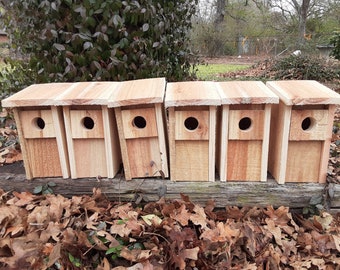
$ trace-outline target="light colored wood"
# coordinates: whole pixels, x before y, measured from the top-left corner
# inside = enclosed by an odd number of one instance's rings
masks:
[[[72,138],[76,139],[79,138],[104,138],[104,129],[103,124],[102,111],[100,110],[73,110],[71,107],[70,112],[70,118],[71,126]],[[85,123],[84,125],[84,119],[87,117],[93,120],[94,125],[92,129],[87,128]]]
[[[271,81],[266,84],[274,93],[278,95],[283,102],[287,105],[306,105],[311,104],[315,105],[320,104],[340,104],[340,95],[334,91],[316,81],[308,80],[288,80],[284,81]]]
[[[157,126],[155,108],[153,107],[151,108],[129,109],[125,109],[123,108],[121,112],[122,116],[123,129],[124,133],[124,139],[136,138],[151,137],[158,137]],[[145,121],[146,126],[142,129],[134,124],[134,119],[137,117],[142,117]]]
[[[311,182],[318,183],[319,179],[320,162],[322,151],[322,141],[290,141],[288,147],[287,163],[285,177],[285,182]]]
[[[136,105],[162,103],[164,99],[166,80],[165,82],[165,78],[153,78],[149,79],[144,79],[128,81],[122,82],[112,95],[108,103],[108,107],[119,107]]]
[[[271,115],[271,109],[272,105],[270,104],[266,104],[265,107],[264,117],[263,134],[262,146],[261,163],[261,181],[267,181],[268,160],[269,150],[270,131]]]
[[[66,136],[67,146],[69,159],[70,173],[72,178],[74,179],[78,178],[77,173],[76,164],[76,160],[73,141],[72,135],[71,120],[70,111],[70,107],[68,106],[63,106],[63,111],[64,121]]]
[[[329,157],[331,140],[332,140],[332,134],[334,119],[334,117],[336,109],[336,105],[329,105],[328,114],[328,127],[326,128],[327,134],[326,132],[326,137],[323,144],[322,145],[322,149],[320,162],[319,179],[319,183],[326,183],[327,174],[328,168]]]
[[[103,179],[99,181],[94,178],[86,178],[74,180],[66,180],[59,178],[38,178],[33,181],[27,181],[24,174],[19,174],[5,173],[0,169],[0,186],[6,192],[11,192],[15,190],[19,192],[32,190],[37,186],[46,184],[50,180],[57,184],[53,189],[54,193],[62,195],[69,198],[86,195],[93,196],[93,188],[99,188],[108,200],[112,201],[127,202],[134,202],[136,199],[136,193],[142,194],[144,199],[150,201],[159,201],[159,190],[163,190],[165,185],[167,189],[165,196],[166,200],[176,200],[181,199],[181,194],[185,194],[189,196],[191,202],[201,205],[206,205],[207,201],[213,199],[217,208],[223,208],[228,205],[241,207],[246,206],[255,207],[266,207],[271,204],[275,209],[283,205],[293,209],[299,208],[301,209],[309,205],[310,199],[322,196],[325,190],[325,185],[317,183],[287,183],[283,185],[278,185],[276,181],[270,177],[266,183],[260,182],[196,182],[166,181],[159,179],[151,178],[147,179],[134,179],[134,181],[123,181],[120,175],[113,180]],[[340,184],[331,184],[327,187],[334,191],[334,195],[330,203],[331,211],[339,212],[340,208]]]
[[[159,171],[162,170],[162,166],[158,139],[157,137],[150,137],[152,138],[147,138],[127,139],[126,142],[128,156],[130,168],[129,168],[132,178],[151,177],[161,176]]]
[[[293,108],[291,116],[290,131],[289,140],[325,140],[329,132],[329,127],[328,129],[329,123],[328,110],[294,110]],[[302,121],[307,118],[311,118],[311,125],[309,129],[305,130],[302,129]]]
[[[155,104],[155,111],[157,126],[158,139],[159,145],[160,157],[161,165],[161,169],[164,174],[164,175],[167,179],[169,177],[168,158],[167,152],[166,135],[165,128],[166,130],[166,120],[165,115],[164,108],[162,104]]]
[[[100,81],[96,82],[81,82],[73,83],[71,87],[68,88],[56,97],[54,104],[59,106],[82,105],[107,105],[110,97],[120,86],[122,82],[103,82]]]
[[[175,112],[175,140],[209,140],[209,129],[210,125],[209,120],[210,111],[205,110],[199,111],[184,111],[180,110]],[[190,130],[185,127],[185,120],[192,117],[198,121],[198,125],[196,129]]]
[[[288,146],[289,130],[292,107],[291,106],[287,106],[282,102],[280,101],[279,105],[273,105],[273,108],[271,120],[270,141],[268,163],[268,167],[269,171],[280,184],[284,184],[286,175],[285,175],[287,163]]]
[[[126,141],[124,135],[123,128],[123,124],[121,108],[119,107],[115,108],[114,108],[117,126],[118,133],[119,137],[120,146],[122,158],[124,169],[125,179],[127,180],[131,180],[132,178],[131,173],[130,164],[128,156],[128,150]]]
[[[208,180],[212,182],[215,181],[215,161],[216,141],[216,123],[217,111],[217,107],[215,106],[210,106],[209,109],[209,158],[209,175]]]
[[[221,100],[217,87],[216,83],[212,82],[204,81],[191,81],[189,82],[180,82],[168,83],[166,88],[165,105],[166,107],[189,106],[215,105],[217,106],[221,104]]]
[[[62,176],[62,172],[59,157],[58,147],[57,142],[55,138],[46,138],[42,139],[28,139],[26,140],[28,156],[28,162],[30,163],[30,167],[32,171],[32,178],[39,177],[58,177]]]
[[[59,157],[61,167],[63,178],[70,178],[69,160],[67,148],[66,136],[64,123],[63,119],[63,115],[62,108],[53,106],[51,108],[55,133],[57,143],[58,147]]]
[[[16,124],[18,135],[20,141],[20,145],[23,158],[24,165],[26,174],[26,178],[30,180],[33,178],[32,171],[30,164],[29,159],[28,147],[26,141],[24,137],[23,126],[20,117],[20,110],[17,108],[13,108],[13,112]]]
[[[220,162],[219,160],[220,166],[219,172],[220,176],[220,181],[225,182],[227,177],[227,162],[228,142],[228,129],[229,109],[229,105],[223,105],[222,108],[222,119],[220,123],[221,123],[220,142],[221,143],[217,144],[219,149],[220,149]]]
[[[114,111],[114,109],[110,109],[106,106],[102,106],[102,113],[104,129],[104,135],[105,147],[107,166],[107,170],[108,178],[112,178],[116,175],[120,168],[121,160],[121,153],[119,144],[119,140]]]
[[[227,167],[227,181],[261,181],[261,172],[262,150],[262,141],[249,141],[229,140],[228,144]]]
[[[263,140],[264,124],[264,110],[230,110],[229,115],[229,136],[228,136],[230,140]],[[243,131],[239,126],[240,119],[249,118],[251,119],[251,124],[249,128]]]
[[[21,120],[24,125],[22,126],[23,130],[23,133],[25,138],[53,138],[56,136],[54,126],[53,120],[52,113],[50,109],[38,110],[31,110],[21,111],[19,112],[19,116]],[[41,119],[44,121],[44,125],[45,125],[43,129],[39,127],[37,123],[37,119]]]
[[[175,109],[174,107],[170,107],[169,109],[168,107],[168,125],[169,143],[169,147],[170,167],[170,175],[171,179],[176,180],[175,173],[176,175],[176,166],[175,168],[176,160],[176,151],[175,134],[176,120],[175,113]]]
[[[279,100],[277,96],[265,86],[265,84],[260,81],[229,81],[227,82],[219,82],[218,84],[221,97],[222,104],[276,104]]]
[[[199,141],[181,140],[175,142],[176,154],[174,163],[171,165],[172,167],[171,179],[175,181],[209,181],[209,141]]]
[[[98,177],[96,176],[106,177],[108,176],[107,169],[107,164],[105,152],[105,143],[103,139],[94,138],[88,139],[73,139],[73,143],[75,159],[76,174],[76,178],[91,177]]]
[[[20,107],[41,106],[51,106],[55,105],[55,99],[67,89],[73,85],[72,83],[50,83],[46,84],[34,84],[1,101],[3,107]]]

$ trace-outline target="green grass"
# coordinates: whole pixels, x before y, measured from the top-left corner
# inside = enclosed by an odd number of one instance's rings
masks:
[[[250,67],[250,65],[246,65],[228,64],[204,64],[202,65],[198,65],[197,68],[197,76],[199,80],[206,80],[221,81],[223,78],[220,77],[219,74],[229,72],[237,71],[246,69]]]

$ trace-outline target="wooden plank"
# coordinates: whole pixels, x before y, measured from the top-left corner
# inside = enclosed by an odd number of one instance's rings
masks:
[[[104,138],[104,131],[102,114],[102,110],[76,110],[70,109],[71,134],[72,138],[76,139],[81,138]]]
[[[324,183],[326,182],[328,167],[330,148],[330,143],[331,145],[333,131],[334,117],[336,109],[336,105],[329,105],[328,114],[328,124],[326,137],[322,146],[321,158],[320,161],[319,182],[320,183]]]
[[[70,112],[70,107],[68,106],[63,106],[63,113],[65,129],[66,139],[68,152],[69,160],[70,172],[71,176],[73,179],[77,178],[76,162],[72,135],[71,121]]]
[[[24,125],[22,126],[24,138],[53,138],[56,136],[54,126],[54,121],[52,115],[51,109],[45,110],[46,109],[41,110],[37,109],[35,110],[27,110],[19,112],[19,116],[21,120]]]
[[[215,161],[216,143],[216,123],[217,111],[217,107],[215,106],[210,106],[209,109],[209,177],[209,181],[215,181]]]
[[[264,124],[264,110],[230,110],[229,115],[229,134],[228,136],[230,140],[263,140]]]
[[[220,162],[219,168],[220,180],[224,182],[225,180],[226,182],[227,174],[227,161],[228,141],[228,129],[229,109],[229,105],[223,105],[222,108],[222,120],[220,123],[221,132],[219,138],[220,136],[220,142],[218,145],[218,147],[220,151],[220,159],[219,164]]]
[[[266,104],[265,107],[264,121],[263,130],[262,150],[261,159],[261,181],[265,181],[267,180],[268,162],[269,149],[270,133],[271,111],[272,104]]]
[[[124,169],[125,179],[127,180],[131,180],[132,178],[131,173],[130,164],[128,156],[128,150],[126,141],[124,136],[123,127],[123,123],[121,109],[122,108],[118,107],[114,109],[115,113],[116,120],[118,133],[119,137],[120,146],[122,158]]]
[[[329,134],[329,118],[328,114],[329,114],[328,110],[292,110],[290,128],[289,140],[298,140],[296,141],[305,140],[325,140]]]
[[[107,105],[110,97],[120,86],[121,82],[76,82],[69,88],[56,97],[54,104],[59,106],[82,105]]]
[[[16,126],[20,143],[21,150],[23,158],[24,164],[26,171],[26,178],[30,180],[31,179],[33,178],[32,171],[32,169],[30,165],[29,158],[28,150],[26,140],[24,137],[23,127],[22,122],[20,118],[20,110],[16,108],[13,108],[13,112],[16,124]]]
[[[76,178],[89,177],[98,177],[96,176],[107,177],[108,175],[107,170],[106,151],[104,139],[96,138],[89,139],[73,139],[74,154],[75,160]]]
[[[150,108],[126,109],[124,107],[121,111],[124,136],[125,139],[138,138],[153,137],[157,137],[158,135],[156,117],[155,108],[154,107]]]
[[[159,143],[157,137],[152,137],[150,138],[144,138],[130,139],[126,140],[127,153],[129,161],[130,168],[129,168],[132,178],[139,178],[150,177],[161,176],[159,170],[163,169],[160,156]]]
[[[63,119],[63,115],[62,108],[52,106],[51,108],[53,120],[56,139],[58,147],[59,154],[59,158],[62,172],[63,178],[69,178],[70,176],[69,161],[67,147],[66,135],[65,131],[65,127]]]
[[[176,153],[174,162],[171,165],[172,168],[171,179],[175,181],[209,181],[209,141],[195,141],[181,140],[179,141],[175,141]]]
[[[287,164],[285,169],[286,171],[285,176],[285,182],[313,182],[315,183],[319,181],[320,160],[321,158],[323,141],[290,141],[288,147]]]
[[[57,177],[62,176],[62,172],[60,162],[57,142],[55,138],[44,138],[42,139],[27,139],[26,141],[28,156],[28,162],[30,163],[30,167],[32,171],[32,177]]]
[[[261,181],[261,175],[262,147],[262,141],[258,141],[234,140],[229,140],[228,144],[227,163],[227,181]]]
[[[145,104],[149,104],[162,103],[164,99],[166,80],[165,82],[165,78],[153,78],[149,79],[144,79],[136,80],[121,82],[120,86],[116,89],[110,98],[108,105],[110,107],[117,107],[137,105]]]
[[[11,96],[6,99],[2,100],[2,107],[22,107],[54,105],[55,103],[55,99],[61,94],[73,85],[72,83],[49,83],[47,84],[34,84],[22,90]]]
[[[285,180],[285,175],[287,162],[288,144],[289,133],[291,110],[291,106],[286,106],[280,101],[279,105],[273,105],[273,109],[272,113],[271,122],[270,138],[269,155],[268,170],[280,184],[283,184]]]
[[[279,98],[271,91],[269,90],[263,82],[259,81],[229,81],[227,82],[220,82],[218,83],[220,91],[221,99],[222,104],[274,104],[279,102]]]
[[[0,172],[0,187],[6,191],[28,191],[32,192],[35,187],[52,181],[57,184],[53,188],[54,194],[60,194],[69,198],[73,196],[80,196],[93,193],[93,188],[100,188],[106,198],[112,201],[130,202],[135,200],[136,193],[142,195],[145,200],[156,201],[159,199],[159,190],[166,187],[167,191],[165,197],[170,200],[180,199],[180,193],[188,195],[191,201],[204,206],[208,200],[214,200],[217,207],[224,207],[228,205],[236,206],[265,207],[272,204],[274,207],[285,206],[292,208],[302,208],[308,206],[312,197],[322,196],[325,189],[325,185],[316,183],[287,183],[283,185],[277,184],[273,179],[269,178],[267,182],[222,182],[218,181],[214,182],[179,182],[167,180],[147,179],[135,179],[132,181],[125,181],[120,174],[113,180],[103,179],[99,181],[96,178],[70,179],[53,178],[35,179],[28,182],[24,174],[16,174]],[[340,184],[331,184],[327,187],[334,191],[334,196],[331,200],[331,209],[340,209]]]
[[[340,104],[340,95],[334,91],[316,81],[308,80],[287,80],[285,81],[275,81],[267,82],[266,84],[274,93],[278,95],[283,102],[287,105],[306,105],[311,104],[315,105],[320,104]]]
[[[169,144],[169,148],[170,166],[170,176],[173,180],[177,179],[175,178],[176,170],[175,166],[176,162],[176,149],[175,130],[176,124],[175,109],[174,107],[170,107],[169,109],[168,107],[168,128]]]
[[[168,158],[167,148],[166,141],[166,133],[167,127],[165,114],[163,105],[161,104],[155,104],[155,111],[157,127],[158,138],[160,154],[161,165],[161,169],[164,174],[164,177],[169,177]]]
[[[207,110],[193,111],[189,111],[175,110],[175,140],[209,140],[209,133],[210,125],[209,118],[210,112]]]
[[[217,84],[213,82],[203,81],[191,81],[189,82],[181,82],[169,83],[167,84],[165,100],[165,107],[190,106],[214,105],[217,106],[221,104],[220,96],[217,88]]]

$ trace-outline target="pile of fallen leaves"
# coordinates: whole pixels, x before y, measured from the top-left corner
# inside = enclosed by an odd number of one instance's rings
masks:
[[[287,207],[273,208],[269,206],[265,209],[256,207],[248,208],[227,207],[223,209],[214,209],[214,201],[209,201],[205,207],[192,203],[188,197],[182,195],[180,200],[151,202],[143,206],[137,206],[130,203],[114,203],[107,200],[100,190],[95,188],[92,196],[73,197],[68,199],[60,195],[33,195],[27,192],[10,194],[0,191],[0,269],[131,269],[310,269],[339,269],[340,261],[340,213],[334,216],[326,213],[306,219],[299,214],[292,214]]]

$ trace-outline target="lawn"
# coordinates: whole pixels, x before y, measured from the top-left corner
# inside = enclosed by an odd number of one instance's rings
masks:
[[[224,73],[237,71],[246,69],[250,67],[250,65],[238,64],[203,64],[197,66],[197,76],[199,80],[212,80],[217,81],[221,80],[221,78],[218,74]]]

